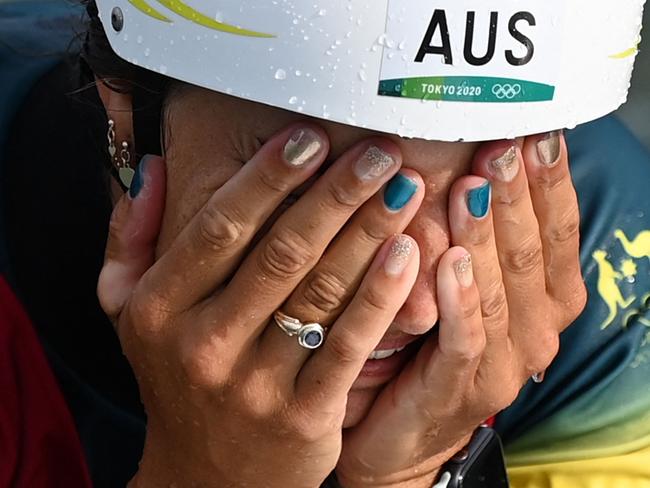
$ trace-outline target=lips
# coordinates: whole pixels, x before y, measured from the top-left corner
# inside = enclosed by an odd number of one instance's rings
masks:
[[[401,340],[386,341],[382,341],[370,355],[353,386],[353,389],[363,389],[380,387],[385,384],[397,375],[417,351],[419,342],[418,337],[411,336],[399,338]]]

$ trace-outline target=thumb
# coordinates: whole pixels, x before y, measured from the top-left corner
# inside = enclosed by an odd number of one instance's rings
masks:
[[[118,316],[139,280],[154,262],[156,244],[160,229],[165,202],[165,165],[162,157],[148,155],[143,157],[137,169],[129,191],[119,200],[114,209],[111,218],[103,268],[99,276],[97,292],[100,303],[103,309],[112,320]]]

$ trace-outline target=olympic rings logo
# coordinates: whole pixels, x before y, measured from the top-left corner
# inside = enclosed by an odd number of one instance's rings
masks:
[[[521,93],[522,89],[521,84],[495,84],[492,89],[492,93],[496,96],[497,99],[501,100],[505,99],[512,100]]]

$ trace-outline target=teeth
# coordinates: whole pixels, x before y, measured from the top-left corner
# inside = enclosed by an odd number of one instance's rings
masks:
[[[368,359],[374,359],[374,360],[387,358],[398,352],[402,351],[405,347],[406,346],[399,348],[395,349],[381,350],[376,350],[371,353],[368,357]]]

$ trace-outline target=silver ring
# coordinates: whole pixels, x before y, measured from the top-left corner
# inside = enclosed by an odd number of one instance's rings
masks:
[[[291,337],[297,335],[299,345],[304,348],[309,349],[315,349],[319,347],[323,344],[325,336],[325,330],[319,323],[309,323],[305,324],[299,320],[293,317],[287,315],[278,310],[274,314],[274,320],[281,330]]]

